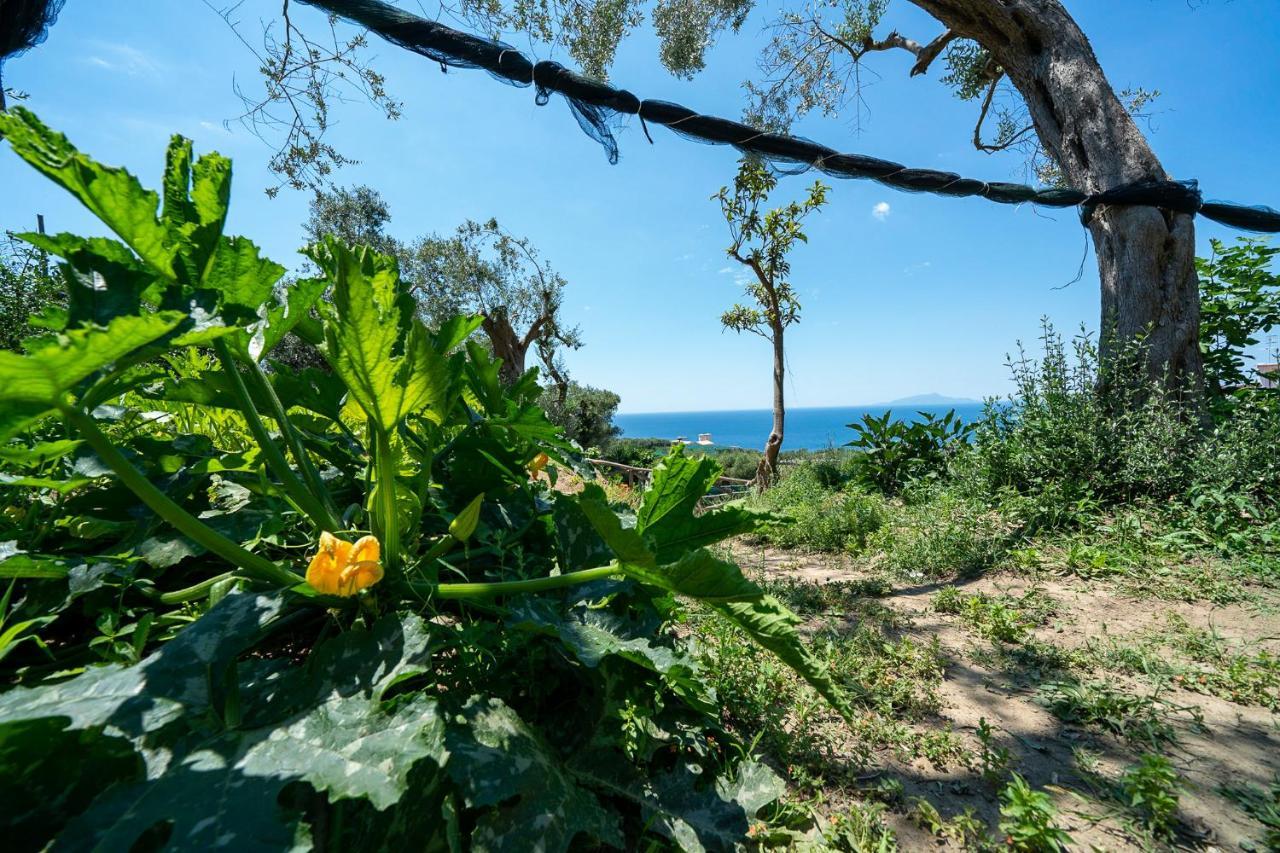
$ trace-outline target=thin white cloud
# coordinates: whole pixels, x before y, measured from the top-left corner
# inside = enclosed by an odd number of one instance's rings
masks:
[[[871,211],[873,217],[880,221],[885,221],[889,217],[891,210],[890,204],[884,200],[875,204]]]
[[[100,69],[133,77],[155,77],[164,73],[164,65],[145,52],[127,44],[97,40],[89,42],[92,52],[83,58],[83,62]]]
[[[718,270],[718,274],[725,275],[731,274],[736,270],[730,266],[725,266]]]

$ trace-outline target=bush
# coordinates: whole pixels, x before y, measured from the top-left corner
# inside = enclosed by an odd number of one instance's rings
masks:
[[[886,410],[882,416],[864,415],[861,423],[848,424],[858,436],[846,445],[859,450],[849,459],[849,468],[853,477],[865,485],[888,495],[896,494],[913,481],[924,479],[937,479],[943,476],[952,457],[964,447],[974,427],[960,422],[953,409],[940,418],[925,412],[919,412],[920,421],[892,420],[892,411]]]
[[[1045,352],[1040,362],[1030,359],[1022,349],[1017,360],[1009,362],[1016,391],[1005,400],[989,402],[974,432],[974,461],[969,473],[978,475],[978,491],[993,495],[1007,488],[1022,494],[1033,494],[1056,488],[1069,501],[1092,497],[1107,505],[1143,497],[1166,498],[1183,493],[1191,481],[1190,461],[1198,430],[1196,422],[1162,390],[1139,383],[1131,354],[1120,357],[1115,368],[1102,372],[1095,344],[1082,332],[1069,346],[1046,320],[1041,334]]]
[[[936,578],[977,573],[993,565],[1004,556],[1009,546],[1010,536],[1005,523],[999,515],[981,503],[945,492],[930,502],[899,507],[869,540],[869,546],[883,550],[885,567],[912,579]]]
[[[599,448],[618,435],[620,431],[612,422],[620,401],[619,395],[610,391],[569,382],[561,399],[560,389],[551,386],[543,391],[540,401],[548,419],[563,430],[566,437],[585,449]]]
[[[763,507],[788,517],[790,522],[766,529],[765,538],[782,547],[800,547],[831,551],[859,551],[865,548],[871,535],[883,525],[887,512],[887,505],[883,498],[857,490],[833,491],[827,484],[831,471],[830,463],[803,462],[789,467],[777,485],[762,494],[756,501]]]
[[[669,440],[641,438],[620,438],[611,439],[601,446],[599,450],[601,458],[627,465],[638,467],[650,467],[670,449],[672,444]]]

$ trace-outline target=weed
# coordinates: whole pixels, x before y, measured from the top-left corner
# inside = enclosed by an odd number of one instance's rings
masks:
[[[1041,791],[1033,790],[1019,774],[1013,773],[1009,782],[1000,793],[1000,830],[1005,836],[1005,843],[1010,849],[1032,853],[1053,853],[1066,849],[1072,842],[1072,838],[1055,824],[1057,811],[1048,795]]]
[[[1039,700],[1061,720],[1108,731],[1129,741],[1157,749],[1176,741],[1176,731],[1169,719],[1183,713],[1194,725],[1202,725],[1198,708],[1175,705],[1155,695],[1139,696],[1122,692],[1109,683],[1097,681],[1084,683],[1075,681],[1049,682],[1040,688]]]
[[[1182,784],[1178,774],[1166,757],[1152,753],[1145,753],[1137,764],[1129,768],[1120,779],[1120,787],[1128,806],[1138,812],[1145,827],[1153,836],[1168,840],[1173,834],[1179,802],[1179,790]]]
[[[916,824],[941,840],[947,840],[965,849],[986,849],[992,846],[985,826],[972,810],[968,809],[947,819],[943,817],[932,803],[922,797],[914,797],[912,801],[910,816]]]
[[[986,639],[1011,644],[1022,643],[1028,636],[1031,628],[1041,623],[1054,612],[1054,604],[1050,598],[1038,590],[1032,590],[1017,599],[1004,595],[992,597],[980,592],[969,596],[961,595],[955,587],[947,587],[936,593],[931,603],[935,611],[959,616],[968,627]]]
[[[976,734],[980,744],[977,756],[978,762],[977,767],[985,781],[994,784],[1000,782],[1004,777],[1012,757],[1008,748],[996,745],[994,739],[993,730],[985,718],[981,717],[979,721]]]
[[[789,522],[764,531],[765,538],[782,547],[834,551],[859,552],[865,548],[869,538],[886,522],[887,506],[883,498],[856,490],[840,491],[832,489],[822,467],[818,463],[802,462],[791,469],[776,486],[757,498],[758,505],[787,517]]]
[[[995,565],[1006,553],[1009,543],[1009,531],[998,515],[979,503],[944,494],[926,504],[901,507],[881,530],[871,537],[868,546],[884,551],[884,566],[897,575],[913,580],[972,575]]]
[[[879,803],[853,804],[849,809],[836,815],[823,832],[823,840],[831,850],[853,853],[892,853],[898,849],[895,833],[884,821],[885,806]]]

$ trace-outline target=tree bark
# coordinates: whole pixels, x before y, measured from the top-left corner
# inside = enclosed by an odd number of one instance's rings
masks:
[[[773,347],[773,418],[771,432],[766,443],[755,477],[755,487],[762,489],[768,488],[776,480],[778,460],[784,437],[785,427],[785,399],[784,390],[785,370],[784,347],[784,329],[779,323],[771,327],[771,340]]]
[[[499,371],[499,379],[505,387],[512,387],[524,373],[528,346],[512,326],[504,309],[497,309],[483,315],[482,328],[491,343],[495,357],[501,360]]]
[[[910,0],[959,36],[973,39],[989,51],[1024,98],[1041,143],[1059,164],[1072,186],[1091,194],[1143,179],[1170,179],[1106,78],[1087,38],[1059,0]],[[1195,270],[1194,217],[1146,207],[1099,206],[1090,223],[1101,282],[1101,339],[1103,360],[1113,361],[1118,351],[1134,339],[1144,335],[1147,376],[1178,392],[1199,393],[1202,369],[1199,347],[1199,289]]]

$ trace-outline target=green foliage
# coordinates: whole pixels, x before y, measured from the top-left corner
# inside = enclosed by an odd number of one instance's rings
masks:
[[[856,480],[889,496],[898,493],[910,482],[922,479],[938,479],[945,474],[950,460],[965,444],[974,427],[959,420],[952,409],[940,418],[928,412],[918,412],[919,419],[909,422],[893,418],[889,409],[880,416],[865,414],[861,422],[848,425],[858,436],[846,445],[861,451],[852,456],[851,467]]]
[[[540,403],[550,421],[562,429],[566,437],[586,449],[603,447],[621,431],[611,422],[622,398],[610,391],[570,382],[560,395],[561,389],[554,387],[547,388],[541,396]]]
[[[807,215],[821,210],[826,201],[827,186],[816,181],[804,200],[766,211],[761,209],[777,184],[777,177],[757,159],[745,158],[741,161],[732,192],[724,186],[716,196],[730,231],[731,243],[726,250],[729,257],[748,269],[749,276],[744,287],[752,304],[737,304],[723,315],[721,321],[725,328],[738,332],[749,331],[772,340],[780,338],[780,330],[799,321],[800,306],[797,293],[788,278],[790,271],[788,256],[798,242],[808,242],[802,226]]]
[[[1178,809],[1178,791],[1182,784],[1177,772],[1165,756],[1153,753],[1144,753],[1137,764],[1126,770],[1120,781],[1120,786],[1129,807],[1137,811],[1147,829],[1157,837],[1167,839],[1172,837]]]
[[[1152,749],[1159,749],[1176,741],[1177,735],[1172,720],[1181,715],[1194,724],[1199,721],[1198,710],[1176,705],[1156,695],[1140,696],[1125,692],[1104,681],[1064,681],[1047,683],[1040,688],[1040,700],[1061,720],[1096,727]]]
[[[11,234],[0,244],[0,350],[18,351],[23,340],[36,334],[38,330],[31,321],[39,322],[39,314],[61,310],[66,295],[63,286],[50,268],[47,254],[31,247],[22,246]]]
[[[930,502],[900,507],[890,515],[885,525],[870,538],[868,546],[885,552],[884,567],[902,576],[914,579],[976,574],[996,564],[1006,553],[1010,540],[1007,524],[999,515],[974,500],[945,493]]]
[[[1048,795],[1043,792],[1032,789],[1023,777],[1015,772],[1000,794],[1001,803],[999,829],[1005,836],[1006,843],[1011,849],[1031,853],[1053,853],[1067,849],[1072,842],[1071,836],[1055,825],[1057,811]]]
[[[638,467],[651,467],[671,448],[671,441],[663,439],[631,438],[616,437],[611,439],[600,447],[601,458],[627,465]]]
[[[829,849],[851,853],[896,853],[898,846],[895,833],[885,822],[883,815],[885,808],[884,804],[875,803],[864,805],[855,803],[846,810],[837,814],[823,833],[823,839]]]
[[[971,628],[985,638],[994,641],[1014,644],[1022,642],[1036,622],[1021,611],[1015,602],[990,597],[982,592],[967,596],[961,595],[956,587],[948,586],[939,591],[932,600],[933,607],[937,612],[957,615]]]
[[[802,462],[786,469],[786,473],[777,485],[761,494],[757,499],[758,504],[786,518],[788,522],[765,529],[763,535],[770,541],[783,547],[800,547],[818,550],[858,552],[865,549],[871,536],[885,524],[888,513],[884,498],[855,489],[837,490],[829,488],[829,471],[822,463]]]
[[[23,110],[0,115],[0,130],[18,153],[81,199],[120,239],[27,236],[64,259],[69,307],[47,335],[27,341],[26,354],[0,353],[0,544],[0,676],[0,787],[12,835],[25,846],[267,850],[296,847],[429,850],[676,846],[692,850],[732,850],[783,791],[780,781],[721,727],[710,685],[672,625],[680,600],[698,603],[847,714],[847,699],[825,660],[801,641],[796,615],[707,547],[768,524],[768,516],[740,505],[694,512],[720,473],[715,461],[674,451],[659,462],[635,513],[619,516],[596,485],[575,496],[555,492],[528,467],[545,454],[573,466],[573,447],[535,404],[540,392],[532,372],[504,386],[499,362],[469,338],[482,318],[450,317],[428,331],[389,255],[327,237],[308,250],[324,277],[278,286],[281,270],[245,238],[223,236],[231,165],[215,154],[193,161],[190,143],[176,138],[169,148],[162,202],[127,173],[97,164]],[[374,534],[379,554],[361,544],[361,591],[326,597],[302,577],[324,532],[348,542]],[[294,329],[330,370],[264,370],[263,359]],[[99,277],[88,300],[77,275]],[[308,314],[326,289],[333,300]]]
[[[1241,238],[1229,246],[1218,240],[1211,240],[1212,254],[1209,258],[1196,258],[1196,264],[1200,279],[1200,348],[1204,364],[1204,376],[1214,410],[1220,416],[1230,410],[1233,392],[1252,384],[1254,378],[1246,368],[1247,350],[1259,344],[1265,334],[1280,323],[1280,276],[1271,270],[1275,257],[1280,251],[1261,238]]]
[[[1043,357],[1037,364],[1024,353],[1010,363],[1015,390],[1006,401],[990,403],[975,430],[976,470],[988,495],[1006,489],[1031,495],[1056,488],[1061,502],[1092,498],[1108,504],[1142,498],[1166,498],[1181,493],[1190,482],[1190,465],[1197,429],[1174,402],[1154,388],[1144,394],[1127,368],[1128,358],[1119,358],[1115,367],[1102,372],[1096,347],[1084,334],[1071,341],[1071,350],[1047,320],[1042,327]]]

